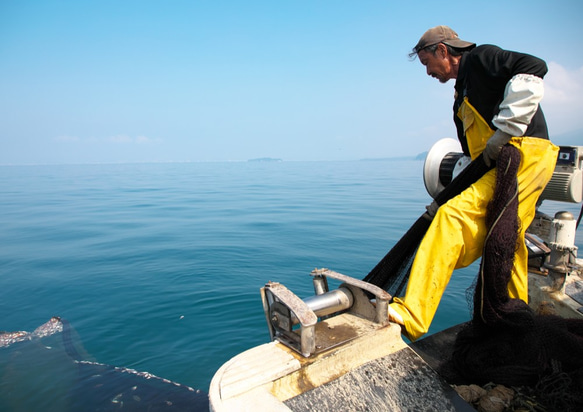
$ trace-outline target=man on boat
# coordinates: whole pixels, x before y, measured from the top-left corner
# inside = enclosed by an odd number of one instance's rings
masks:
[[[455,31],[446,26],[437,26],[426,31],[412,51],[411,58],[418,57],[429,75],[444,83],[455,78],[454,120],[461,145],[465,154],[475,160],[482,152],[485,165],[494,166],[502,146],[509,143],[519,149],[522,158],[517,177],[519,194],[518,216],[521,226],[519,232],[512,275],[508,287],[510,297],[528,301],[527,251],[524,239],[524,232],[534,218],[536,202],[554,170],[558,148],[549,141],[547,125],[539,104],[543,96],[543,78],[547,71],[546,62],[528,54],[504,50],[494,45],[477,45],[460,39]],[[414,341],[427,332],[454,269],[468,266],[481,256],[487,230],[485,220],[487,206],[494,193],[496,171],[494,167],[466,190],[439,207],[435,202],[428,206],[426,215],[432,222],[419,247],[412,266],[405,297],[396,297],[389,307],[389,318],[403,326],[405,335]]]

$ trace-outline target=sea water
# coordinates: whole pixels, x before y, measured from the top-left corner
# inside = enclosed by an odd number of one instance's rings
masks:
[[[313,295],[310,270],[325,267],[359,279],[366,275],[426,209],[430,201],[423,184],[421,160],[393,160],[338,162],[241,162],[0,166],[0,331],[31,331],[55,315],[67,320],[74,329],[88,354],[99,362],[146,372],[186,385],[206,391],[216,370],[236,354],[270,340],[258,290],[268,281],[278,281],[303,298]],[[454,273],[431,328],[430,334],[471,318],[466,294],[477,273],[477,263]],[[556,207],[578,213],[580,205],[552,203],[547,212],[554,213]],[[0,378],[0,391],[6,390],[6,376]],[[41,371],[49,380],[55,372],[49,369]],[[579,228],[577,245],[581,248],[583,236]]]

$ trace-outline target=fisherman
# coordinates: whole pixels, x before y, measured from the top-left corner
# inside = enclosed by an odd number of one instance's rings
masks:
[[[536,203],[542,191],[552,176],[559,148],[550,142],[545,118],[539,104],[543,96],[543,78],[548,70],[543,60],[527,54],[504,50],[494,45],[479,45],[461,40],[455,31],[446,26],[437,26],[426,31],[410,54],[411,59],[418,57],[429,75],[444,83],[455,78],[454,120],[463,152],[474,160],[481,154],[487,167],[494,167],[501,148],[508,143],[515,146],[521,154],[521,163],[517,174],[519,195],[518,214],[520,225],[511,279],[508,284],[509,296],[528,302],[527,249],[524,240],[525,231],[534,218]],[[389,308],[389,319],[403,326],[403,333],[413,341],[427,332],[454,269],[468,266],[481,256],[486,234],[486,209],[495,189],[496,169],[492,168],[474,184],[441,206],[434,202],[426,208],[425,217],[433,220],[417,250],[404,298],[395,297]]]

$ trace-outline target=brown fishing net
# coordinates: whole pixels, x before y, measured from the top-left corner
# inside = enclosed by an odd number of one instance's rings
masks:
[[[510,410],[533,411],[583,411],[583,320],[563,318],[551,315],[536,315],[524,301],[509,298],[507,287],[511,274],[520,223],[517,214],[518,203],[516,174],[520,161],[520,153],[512,146],[505,146],[498,158],[496,191],[488,211],[487,223],[489,230],[485,243],[480,270],[473,292],[473,320],[458,333],[451,362],[443,366],[444,370],[454,367],[450,376],[455,376],[455,383],[474,383],[485,385],[491,382],[511,386],[521,395],[516,397]],[[400,295],[407,283],[410,269],[418,247],[430,224],[429,220],[420,217],[406,233],[364,279],[386,290],[393,296]],[[439,206],[460,193],[481,177],[488,170],[480,155],[435,198]]]
[[[494,382],[510,386],[529,387],[545,411],[583,411],[583,320],[563,318],[551,315],[536,315],[524,301],[509,298],[507,285],[510,278],[520,223],[517,216],[518,201],[516,173],[520,162],[520,153],[512,146],[505,146],[498,160],[496,190],[488,209],[487,220],[488,232],[485,242],[482,260],[473,299],[473,317],[466,327],[460,331],[455,342],[452,360],[459,374],[471,383],[483,384]]]

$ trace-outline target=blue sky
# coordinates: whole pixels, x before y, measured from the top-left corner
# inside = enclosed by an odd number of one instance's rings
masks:
[[[452,116],[453,81],[444,85],[426,75],[422,65],[406,56],[426,29],[441,24],[450,25],[463,39],[533,54],[545,59],[549,66],[543,105],[554,141],[561,144],[583,144],[583,23],[583,3],[577,0],[531,1],[449,1],[440,6],[430,1],[355,0],[187,1],[58,1],[0,0],[0,164],[184,161],[235,161],[268,156],[288,160],[339,160],[416,155],[429,149],[432,143],[443,137],[455,137]]]

